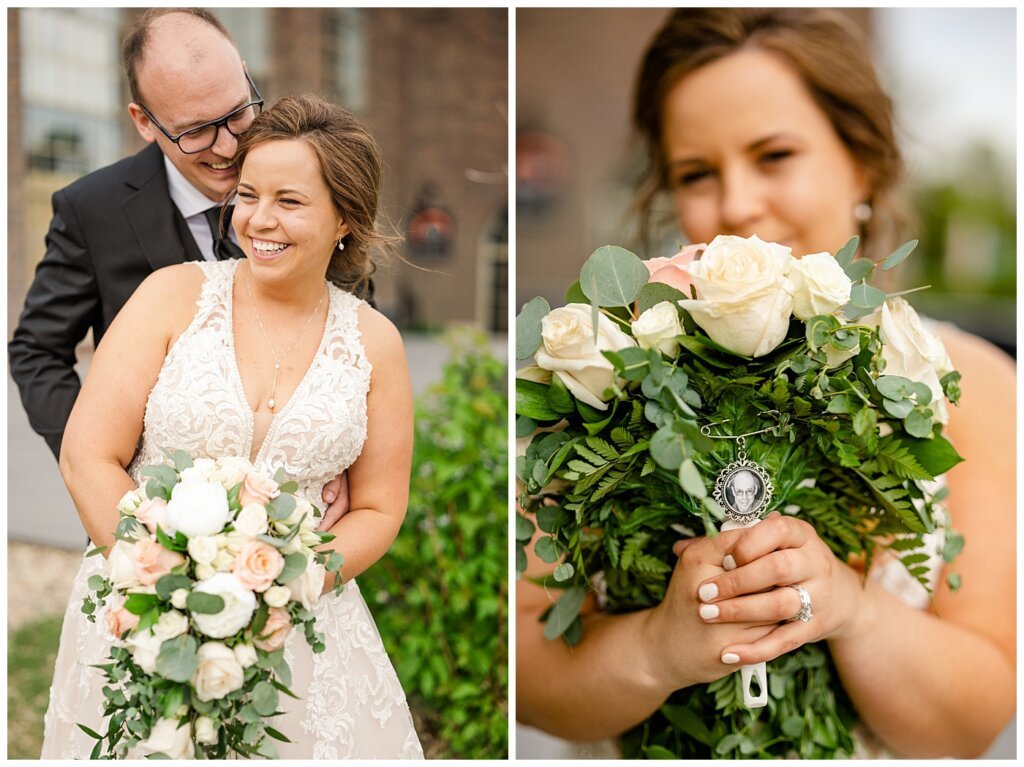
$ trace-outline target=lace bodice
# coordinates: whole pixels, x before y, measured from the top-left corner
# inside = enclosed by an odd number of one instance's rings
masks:
[[[251,456],[255,417],[247,402],[236,361],[233,337],[233,283],[240,260],[196,263],[206,275],[193,320],[170,349],[146,403],[143,436],[128,473],[138,482],[142,466],[167,461],[165,450],[184,449],[194,457]],[[287,403],[275,414],[253,461],[257,470],[272,476],[280,467],[300,485],[297,494],[318,506],[323,485],[357,460],[367,434],[366,396],[369,390],[371,366],[364,353],[357,321],[357,310],[362,301],[331,284],[324,334],[314,360]]]

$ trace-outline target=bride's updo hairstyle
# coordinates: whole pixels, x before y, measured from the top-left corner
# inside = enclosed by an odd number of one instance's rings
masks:
[[[656,35],[643,58],[635,93],[633,121],[642,139],[648,162],[641,179],[636,206],[641,216],[641,231],[647,236],[654,199],[670,185],[662,138],[663,109],[666,96],[681,78],[707,64],[743,50],[758,49],[778,54],[794,68],[867,178],[873,216],[862,225],[862,247],[875,258],[887,254],[881,250],[894,244],[907,217],[893,196],[893,188],[902,176],[903,166],[894,132],[892,102],[880,86],[863,34],[845,17],[835,11],[807,8],[712,8],[676,10]]]
[[[328,267],[327,278],[339,287],[365,297],[369,279],[376,267],[373,253],[389,251],[398,238],[384,234],[377,221],[382,181],[382,157],[379,147],[364,125],[351,113],[312,94],[292,97],[284,97],[257,117],[239,140],[235,161],[240,169],[248,153],[256,145],[275,140],[299,140],[309,144],[318,158],[322,177],[330,190],[334,206],[351,231],[344,239],[344,251],[335,249]]]

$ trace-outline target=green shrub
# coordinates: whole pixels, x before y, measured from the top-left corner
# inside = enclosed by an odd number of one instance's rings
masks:
[[[416,408],[415,442],[409,508],[404,526],[388,555],[358,579],[407,694],[437,742],[427,755],[445,758],[503,758],[507,757],[507,647],[507,375],[505,366],[489,352],[480,335],[467,332],[449,338],[452,351],[441,382],[420,398]]]

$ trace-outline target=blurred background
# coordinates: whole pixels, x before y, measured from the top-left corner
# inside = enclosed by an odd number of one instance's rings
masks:
[[[362,116],[381,145],[386,165],[382,212],[405,239],[402,262],[374,276],[377,304],[402,330],[417,398],[417,430],[410,512],[390,555],[359,580],[408,695],[428,757],[502,758],[507,754],[506,497],[506,422],[508,68],[507,9],[213,8],[234,39],[268,106],[285,94],[314,91]],[[12,334],[35,268],[43,253],[52,193],[81,176],[138,151],[143,146],[127,115],[128,91],[119,58],[121,38],[143,8],[24,8],[8,10],[8,339]],[[47,447],[29,427],[14,384],[8,379],[9,757],[38,758],[52,664],[67,595],[86,537]],[[91,340],[79,347],[80,374],[89,366]]]
[[[1016,9],[850,8],[841,10],[867,31],[883,86],[896,103],[899,134],[910,174],[904,196],[917,220],[909,235],[921,242],[902,270],[901,287],[933,286],[909,298],[924,315],[953,321],[1016,355],[1016,107]],[[653,252],[641,252],[638,226],[628,216],[642,163],[640,147],[631,140],[631,100],[640,60],[647,45],[672,10],[644,8],[561,9],[517,9],[516,32],[516,309],[535,296],[544,296],[553,307],[565,304],[564,290],[578,278],[580,266],[597,247],[613,243],[633,250],[642,258],[673,255],[682,236],[673,223],[652,237]],[[567,746],[537,730],[517,726],[517,757],[612,757],[598,745]],[[1012,723],[986,756],[1011,759],[1015,753],[1015,728]]]
[[[882,82],[897,106],[897,127],[910,173],[903,195],[916,218],[909,235],[921,241],[899,277],[904,287],[928,284],[933,287],[910,298],[919,310],[935,318],[949,319],[1015,353],[1016,237],[1016,10],[1012,8],[969,9],[861,8],[843,10],[867,31]],[[577,280],[579,267],[598,246],[612,243],[635,250],[642,258],[672,255],[681,236],[674,223],[654,235],[652,252],[641,252],[636,222],[627,217],[643,158],[630,130],[631,99],[640,59],[669,9],[604,9],[518,9],[517,16],[516,170],[516,308],[538,294],[554,305],[564,304],[564,287]]]

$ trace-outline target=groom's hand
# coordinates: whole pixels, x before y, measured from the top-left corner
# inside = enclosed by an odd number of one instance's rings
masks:
[[[347,472],[343,472],[327,483],[322,492],[322,499],[328,504],[318,530],[328,530],[349,511],[349,498]]]

